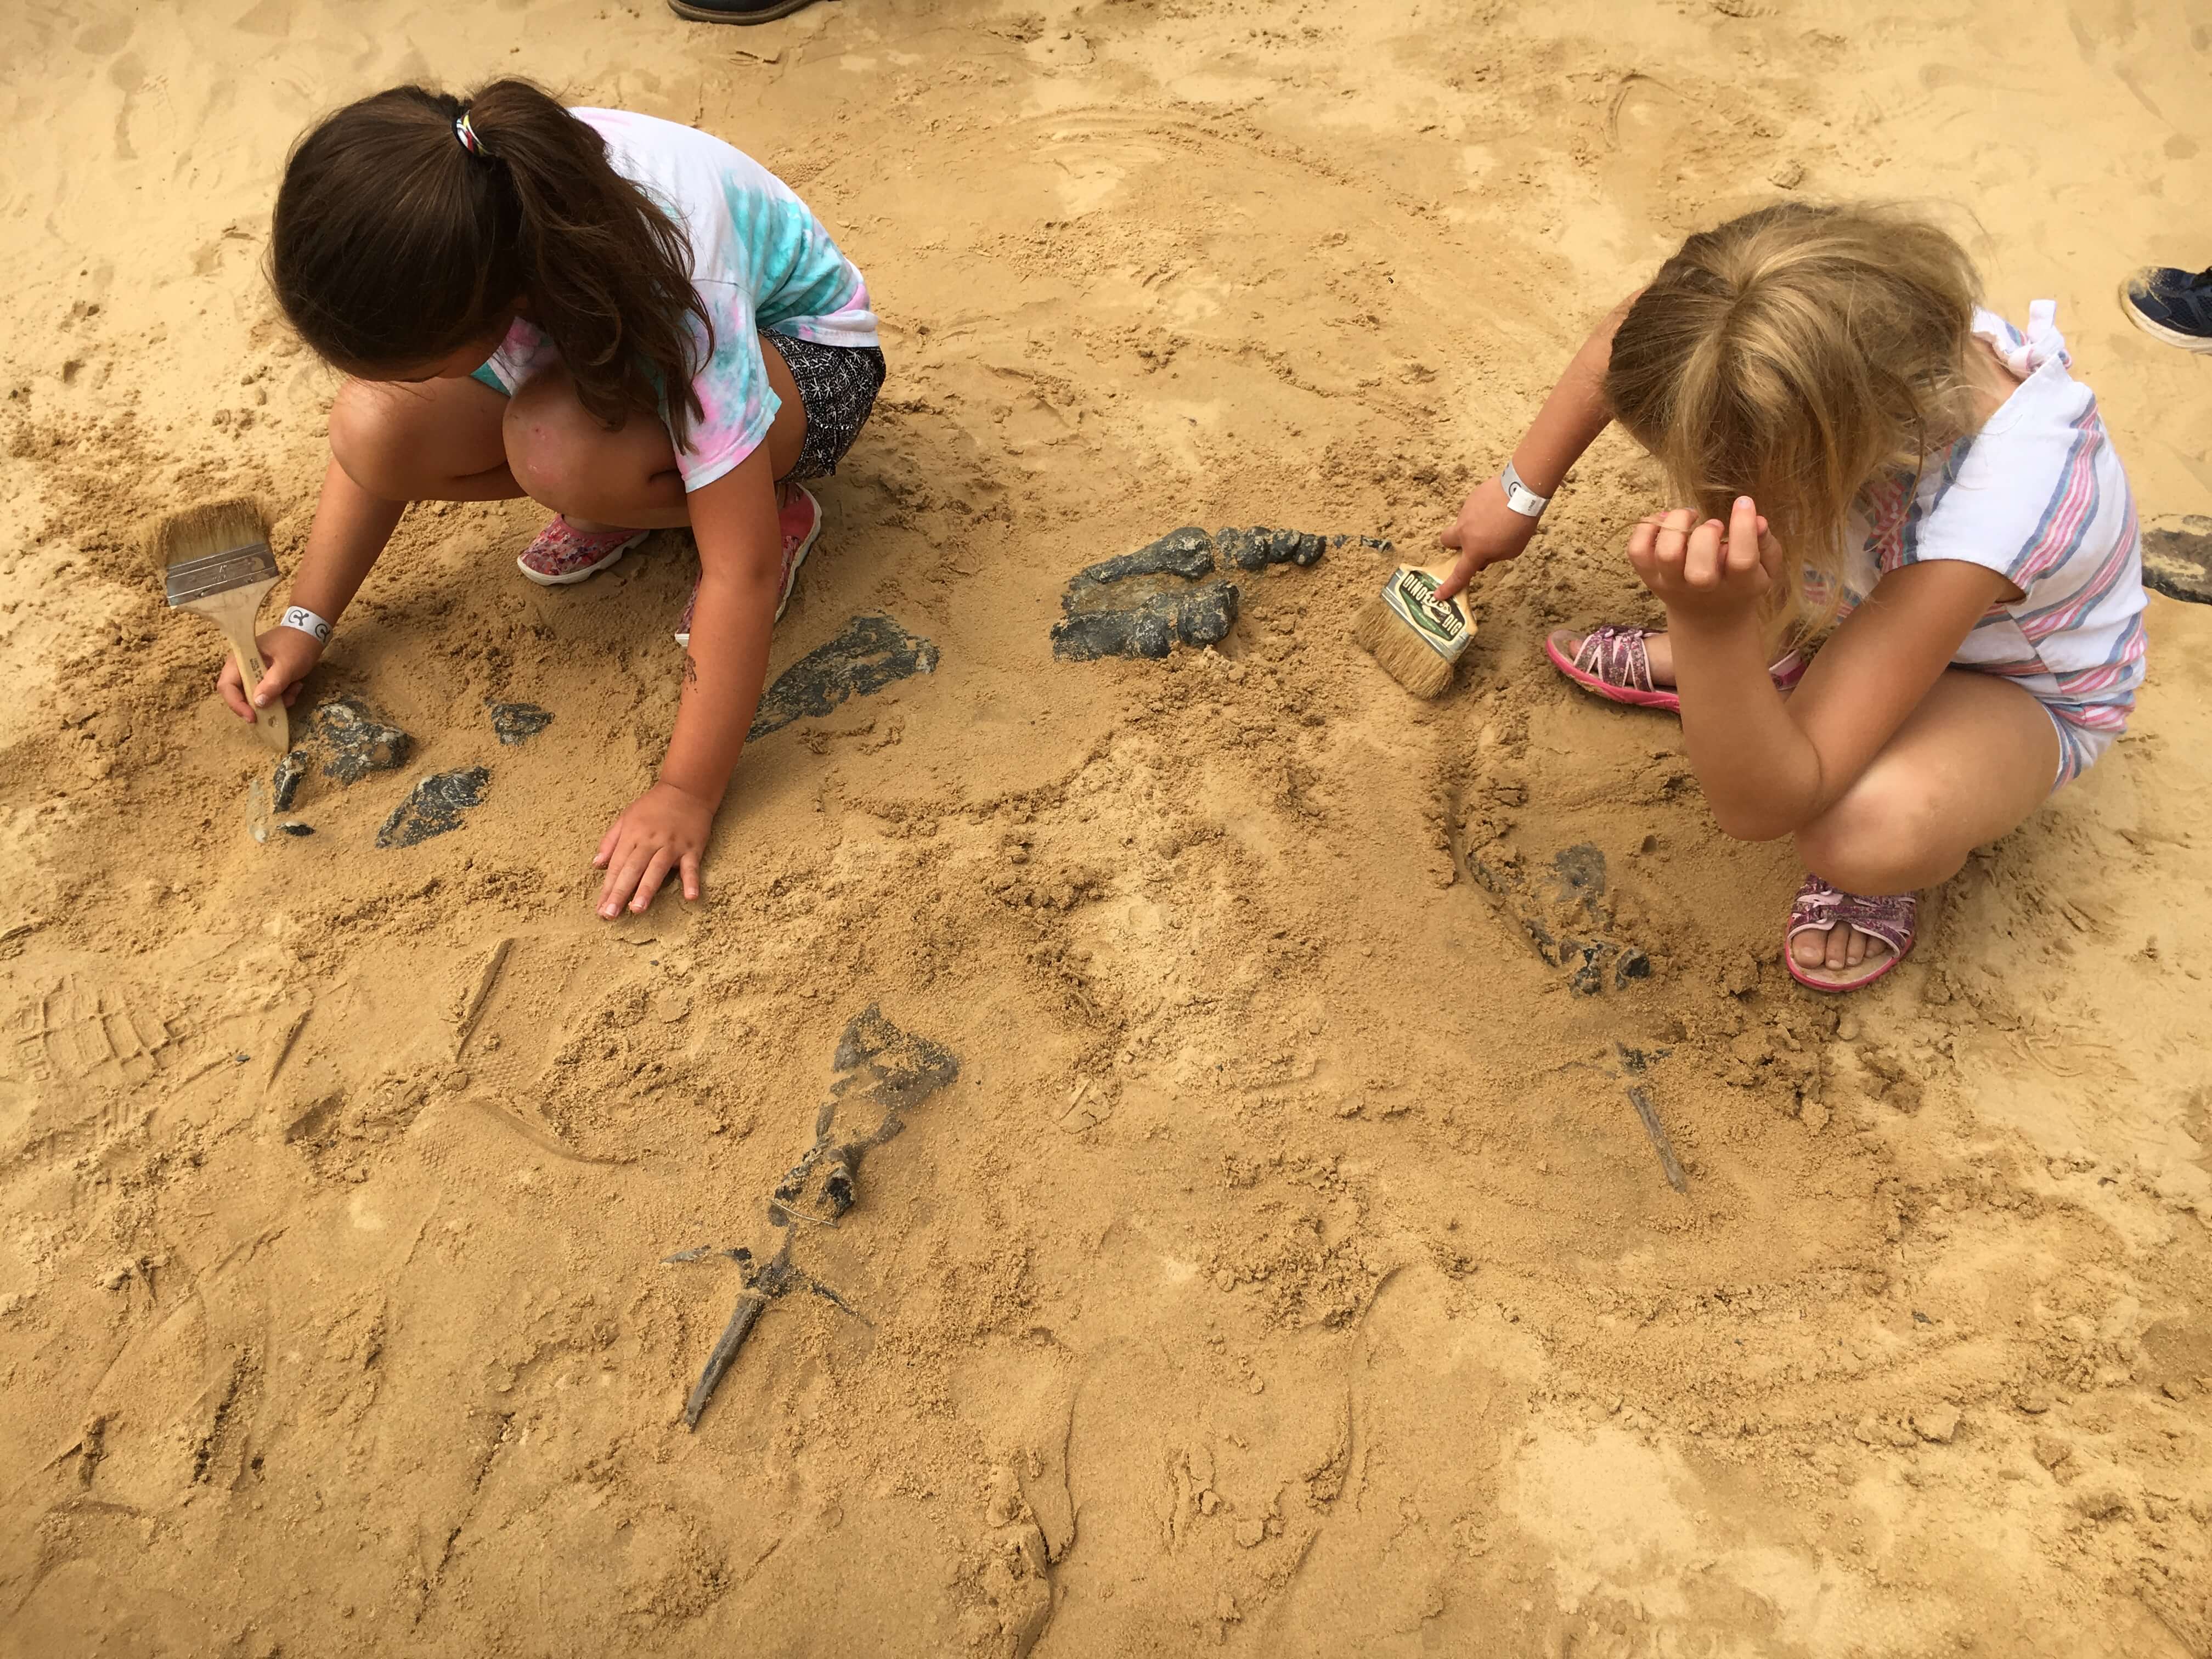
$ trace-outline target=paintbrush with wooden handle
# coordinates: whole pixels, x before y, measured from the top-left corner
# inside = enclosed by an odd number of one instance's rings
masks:
[[[265,672],[255,626],[261,604],[278,577],[266,515],[256,501],[241,498],[205,504],[171,514],[155,526],[149,539],[154,563],[164,572],[167,605],[208,617],[221,629],[236,658],[248,699]],[[255,727],[266,743],[280,756],[289,749],[288,714],[281,700],[256,711]]]

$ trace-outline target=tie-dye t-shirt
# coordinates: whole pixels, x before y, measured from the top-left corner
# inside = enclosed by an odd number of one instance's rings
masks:
[[[702,407],[676,459],[687,490],[698,490],[727,473],[763,442],[780,404],[763,366],[757,331],[767,330],[831,346],[873,347],[879,341],[865,279],[794,192],[757,162],[719,138],[680,125],[625,112],[580,108],[570,112],[600,134],[614,169],[639,185],[682,223],[690,240],[694,283],[713,325],[714,347],[709,357],[693,319],[694,355],[706,359],[692,384]],[[555,353],[551,342],[531,323],[519,319],[475,379],[510,395]]]

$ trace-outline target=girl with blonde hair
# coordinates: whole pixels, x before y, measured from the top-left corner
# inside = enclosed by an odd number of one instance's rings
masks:
[[[2138,528],[2127,482],[2088,389],[2073,380],[2051,301],[2032,304],[2025,332],[1978,305],[1978,278],[1961,246],[1937,227],[1886,210],[1789,204],[1754,212],[1688,239],[1650,284],[1601,322],[1569,367],[1500,477],[1475,489],[1443,542],[1461,553],[1443,595],[1528,544],[1548,495],[1613,418],[1662,462],[1678,506],[1636,526],[1626,554],[1668,615],[1664,633],[1614,625],[1551,636],[1547,654],[1576,684],[1611,702],[1679,712],[1689,757],[1724,833],[1749,841],[1790,836],[1808,872],[1786,923],[1784,958],[1792,975],[1816,990],[1854,990],[1887,974],[1915,942],[1917,890],[1940,883],[2096,760],[2124,728],[2145,669]],[[1809,665],[1802,647],[1834,624]]]

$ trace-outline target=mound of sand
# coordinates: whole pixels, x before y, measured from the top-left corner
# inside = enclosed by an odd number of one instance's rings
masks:
[[[1871,996],[1815,1002],[1778,966],[1789,855],[1717,836],[1668,721],[1596,707],[1541,667],[1545,626],[1647,611],[1616,548],[1656,483],[1621,442],[1595,451],[1530,556],[1485,582],[1482,635],[1454,695],[1417,707],[1347,643],[1346,622],[1390,559],[1358,545],[1247,574],[1227,636],[1162,660],[1055,661],[1048,636],[1071,575],[1181,526],[1272,525],[1424,546],[1518,428],[1589,318],[1690,228],[1773,190],[1936,196],[1978,211],[1996,302],[2051,295],[2153,514],[2206,511],[2212,395],[2201,364],[2133,335],[2108,298],[2124,263],[2212,257],[2175,222],[2211,138],[2202,53],[2177,4],[1656,7],[842,2],[751,32],[684,27],[653,3],[251,0],[174,9],[94,0],[10,11],[5,398],[6,904],[0,907],[0,1653],[1391,1653],[2203,1655],[2212,1651],[2212,1109],[2203,1064],[2212,617],[2154,600],[2153,678],[2135,731],[2093,775],[1941,894],[1915,959]],[[383,83],[520,70],[600,101],[703,124],[776,167],[836,228],[881,297],[893,375],[777,639],[777,672],[874,615],[935,652],[935,666],[793,719],[746,753],[698,905],[599,924],[588,856],[666,739],[691,553],[674,535],[573,591],[515,578],[530,504],[412,512],[313,684],[414,738],[398,769],[301,783],[294,836],[252,836],[265,758],[212,700],[213,636],[165,611],[131,538],[146,514],[247,489],[278,504],[287,563],[305,533],[331,381],[274,320],[257,264],[284,145],[319,110]],[[866,1159],[839,1224],[771,1224],[770,1194],[836,1105],[836,1139],[877,1126],[838,1043],[868,1007],[957,1063]],[[789,1271],[692,1433],[684,1401],[748,1279],[790,1234]],[[417,778],[484,768],[481,802],[417,846],[376,845]],[[504,744],[487,703],[535,704],[551,724]],[[1680,1160],[1673,1190],[1632,1101],[1639,1090]]]

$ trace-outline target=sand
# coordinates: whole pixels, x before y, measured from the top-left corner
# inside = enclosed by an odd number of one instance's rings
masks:
[[[1778,965],[1790,856],[1718,836],[1668,721],[1579,698],[1540,664],[1545,626],[1650,614],[1617,549],[1656,481],[1617,439],[1595,451],[1528,556],[1483,584],[1481,637],[1449,698],[1413,705],[1345,636],[1388,556],[1357,546],[1247,578],[1231,635],[1163,661],[1055,662],[1047,636],[1072,574],[1181,526],[1278,525],[1425,546],[1517,430],[1584,326],[1687,229],[1777,191],[1926,198],[1967,229],[2002,309],[2051,295],[2153,518],[2212,510],[2212,380],[2125,325],[2111,294],[2135,263],[2205,261],[2206,22],[2179,0],[1493,4],[828,3],[756,32],[682,27],[652,0],[195,0],[177,7],[32,0],[0,20],[7,130],[0,752],[8,888],[0,927],[0,1654],[1342,1654],[2212,1655],[2212,1097],[2205,1058],[2212,612],[2154,599],[2152,673],[2134,729],[2102,765],[1932,899],[1918,954],[1871,995],[1815,1001]],[[285,336],[258,273],[272,185],[289,138],[335,102],[411,76],[465,82],[505,70],[721,133],[800,188],[870,275],[892,372],[776,641],[777,670],[877,611],[938,649],[936,669],[793,722],[747,752],[697,905],[600,925],[587,858],[665,741],[692,553],[673,535],[572,591],[518,580],[531,505],[413,512],[315,680],[415,735],[403,769],[301,787],[302,838],[250,834],[264,757],[212,698],[213,635],[165,610],[131,538],[146,514],[246,489],[273,503],[288,564],[305,534],[331,379]],[[726,1249],[775,1250],[768,1193],[813,1139],[841,1033],[869,1006],[958,1062],[866,1163],[840,1225],[793,1224],[799,1292],[771,1302],[693,1433],[683,1402],[744,1284]],[[417,776],[483,765],[489,782],[456,832],[397,849],[375,836]],[[1528,925],[1604,945],[1592,994],[1537,950]],[[487,699],[553,713],[525,744],[495,743]],[[1686,1190],[1668,1187],[1629,1091],[1671,1134]]]

